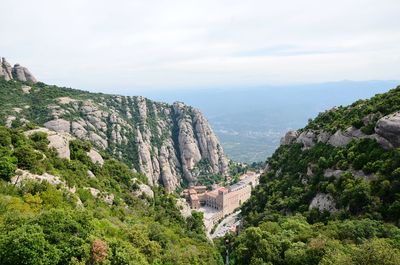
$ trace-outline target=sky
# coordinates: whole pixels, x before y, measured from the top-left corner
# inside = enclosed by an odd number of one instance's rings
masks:
[[[38,79],[47,83],[95,91],[126,93],[136,90],[148,90],[197,88],[258,86],[268,84],[283,84],[312,83],[345,80],[398,80],[400,75],[400,0],[282,0],[278,1],[264,0],[201,0],[197,1],[187,0],[107,0],[34,0],[13,0],[1,2],[0,27],[0,56],[6,57],[10,63],[19,63],[28,67]]]

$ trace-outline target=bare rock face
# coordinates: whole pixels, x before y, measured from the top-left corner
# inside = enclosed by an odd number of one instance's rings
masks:
[[[179,209],[181,214],[184,218],[188,218],[188,217],[192,216],[192,210],[190,206],[184,198],[180,198],[176,200],[176,204],[178,208]]]
[[[320,211],[328,211],[332,213],[337,211],[335,202],[334,201],[333,197],[329,194],[322,193],[318,193],[312,200],[309,206],[309,209],[316,208]]]
[[[63,119],[55,119],[57,120],[52,120],[45,123],[44,126],[49,129],[58,132],[63,132],[70,133],[70,122]]]
[[[25,136],[29,136],[35,133],[40,132],[46,133],[49,141],[48,147],[51,148],[55,148],[60,158],[70,159],[70,155],[69,142],[74,138],[70,135],[66,133],[52,131],[46,128],[38,128],[40,129],[36,129],[25,132]]]
[[[386,116],[379,119],[375,128],[375,132],[380,136],[386,139],[395,147],[400,147],[400,112],[396,112],[394,113]]]
[[[177,173],[175,169],[173,168],[180,164],[178,160],[174,154],[172,148],[171,150],[172,143],[165,146],[161,147],[160,151],[159,158],[160,173],[162,178],[162,182],[163,182],[168,191],[172,191],[170,187],[178,187],[180,183],[179,182],[179,178],[175,177]],[[169,148],[166,146],[170,146]],[[170,166],[173,165],[173,167]]]
[[[336,147],[341,147],[345,146],[350,143],[351,140],[355,138],[362,138],[365,136],[360,130],[355,128],[356,127],[349,127],[344,131],[340,130],[336,131],[336,133],[330,137],[328,143]]]
[[[281,138],[280,143],[282,145],[287,145],[291,144],[295,141],[299,134],[298,131],[295,130],[291,130],[287,132],[284,137]]]
[[[304,131],[300,134],[296,131],[289,131],[281,140],[281,145],[287,145],[295,142],[303,144],[303,149],[307,149],[313,147],[318,142],[329,144],[336,147],[343,147],[349,144],[354,139],[369,138],[377,141],[384,149],[388,150],[392,148],[400,146],[400,112],[397,112],[384,117],[379,120],[375,129],[376,133],[369,135],[364,134],[361,130],[352,126],[343,131],[343,130],[336,131],[333,135],[328,132],[322,131]]]
[[[303,149],[308,149],[314,146],[316,141],[316,134],[312,131],[304,131],[297,137],[296,142],[299,143],[303,144]]]
[[[94,132],[90,132],[88,138],[85,137],[84,140],[88,139],[89,140],[95,144],[95,145],[101,147],[99,148],[106,149],[108,145],[108,144],[107,140],[103,137]]]
[[[202,114],[197,110],[192,110],[191,115],[189,115],[187,109],[188,107],[182,103],[176,102],[173,107],[175,112],[178,116],[179,138],[180,155],[182,162],[182,167],[185,178],[190,182],[194,182],[195,178],[191,172],[200,160],[205,159],[209,162],[213,172],[218,173],[226,174],[228,169],[228,162],[216,137],[208,123]]]
[[[32,87],[24,85],[22,86],[21,87],[21,88],[24,94],[30,94],[31,88]]]
[[[2,58],[0,64],[0,77],[2,77],[7,81],[13,79],[12,73],[12,69],[11,65],[7,62],[5,58]]]
[[[49,148],[55,148],[59,156],[59,157],[63,158],[70,159],[69,139],[66,137],[62,135],[58,134],[53,134],[55,135],[48,135],[49,144]]]
[[[135,193],[136,196],[140,196],[143,195],[143,194],[152,199],[154,198],[154,193],[150,186],[149,186],[145,184],[138,184],[139,188]]]
[[[317,142],[327,143],[331,137],[332,136],[329,132],[321,131],[317,136]]]
[[[16,174],[11,180],[11,183],[18,186],[21,185],[22,182],[26,180],[46,181],[49,183],[53,185],[57,185],[62,184],[60,185],[66,186],[66,184],[57,176],[52,175],[47,173],[45,173],[41,175],[33,174],[28,171],[25,170],[17,169]]]
[[[350,135],[345,134],[342,130],[339,130],[335,132],[329,140],[328,143],[333,146],[338,147],[344,146],[348,144],[351,140],[352,139]]]
[[[0,62],[0,77],[3,77],[6,81],[13,80],[19,80],[17,81],[36,83],[38,82],[36,78],[33,75],[27,68],[22,66],[18,64],[15,64],[13,68],[10,63],[7,62],[5,58],[2,58]]]
[[[88,156],[95,165],[97,163],[102,166],[104,163],[104,161],[102,157],[96,150],[92,149],[88,152],[87,153]]]
[[[374,180],[378,178],[377,175],[373,174],[366,174],[361,170],[356,170],[352,168],[351,169],[344,171],[346,170],[334,169],[326,169],[324,172],[324,177],[328,178],[335,177],[333,178],[338,178],[342,176],[343,174],[347,172],[352,174],[355,178],[363,179],[367,181],[369,181]]]

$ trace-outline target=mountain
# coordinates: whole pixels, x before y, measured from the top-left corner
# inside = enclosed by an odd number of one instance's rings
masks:
[[[147,176],[149,184],[154,185],[162,184],[168,191],[173,191],[177,188],[190,183],[196,183],[198,176],[204,173],[226,175],[228,170],[228,161],[218,140],[206,119],[199,110],[178,102],[171,104],[155,102],[140,96],[132,97],[91,93],[73,89],[50,86],[40,82],[33,83],[31,79],[24,83],[15,80],[7,81],[3,79],[0,83],[0,100],[5,103],[0,107],[0,121],[9,127],[32,123],[39,125],[58,132],[70,133],[80,139],[92,142],[95,147],[116,156]]]
[[[145,265],[168,264],[184,265],[188,264],[215,265],[223,264],[221,256],[205,235],[202,214],[193,211],[173,192],[185,178],[187,182],[196,181],[196,177],[202,170],[208,173],[225,171],[226,159],[210,127],[200,112],[182,103],[168,104],[153,102],[142,97],[126,97],[98,94],[46,85],[40,82],[22,81],[13,76],[10,80],[0,79],[0,119],[5,126],[0,125],[0,264],[9,265],[30,264],[141,264]]]
[[[400,86],[385,93],[379,94],[367,100],[359,100],[346,107],[336,107],[321,113],[300,130],[290,131],[282,138],[280,146],[267,161],[267,167],[260,180],[260,185],[254,190],[250,199],[242,206],[242,215],[244,219],[244,228],[238,237],[233,238],[229,236],[224,239],[232,242],[227,246],[221,240],[222,254],[228,246],[235,264],[399,264],[400,260],[400,155]]]
[[[231,87],[227,88],[219,87],[213,88],[170,90],[138,90],[133,93],[166,102],[182,101],[201,110],[208,119],[219,139],[228,157],[235,161],[250,163],[257,161],[264,161],[266,157],[270,157],[279,145],[279,140],[288,130],[301,128],[305,126],[309,118],[315,117],[318,113],[336,106],[345,106],[359,99],[368,99],[376,94],[386,92],[400,83],[399,81],[343,81],[311,84],[293,85],[268,85],[256,87]],[[120,90],[127,95],[133,95],[132,90]]]

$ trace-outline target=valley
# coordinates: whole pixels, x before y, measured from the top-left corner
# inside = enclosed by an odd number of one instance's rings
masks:
[[[280,139],[287,131],[304,127],[310,118],[316,117],[319,113],[336,106],[345,106],[357,100],[370,98],[376,94],[385,92],[399,84],[398,80],[388,81],[344,81],[321,83],[314,83],[299,85],[284,84],[277,86],[267,86],[257,87],[253,86],[228,88],[224,87],[214,87],[201,89],[161,90],[123,90],[126,95],[143,95],[155,100],[171,103],[178,100],[200,109],[208,119],[215,133],[218,137],[228,157],[233,161],[249,163],[264,161],[279,147]]]
[[[341,0],[331,1],[309,0],[255,0],[241,1],[223,0],[85,1],[20,0],[0,2],[0,265],[400,265],[400,0]]]
[[[150,100],[141,96],[124,96],[95,93],[49,85],[37,81],[27,68],[19,66],[9,74],[8,65],[3,59],[0,71],[0,123],[0,264],[211,264],[222,265],[226,259],[232,264],[256,265],[261,264],[351,264],[397,264],[400,259],[399,199],[400,87],[348,105],[331,108],[310,119],[304,128],[287,131],[277,144],[278,133],[271,131],[262,137],[272,138],[277,148],[263,163],[242,164],[230,159],[205,116],[197,109],[180,102],[170,104]],[[216,132],[238,135],[221,127]],[[260,137],[259,133],[250,133],[251,137]],[[366,250],[370,260],[365,263]]]

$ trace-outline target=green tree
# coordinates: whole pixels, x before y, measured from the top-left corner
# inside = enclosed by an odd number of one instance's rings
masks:
[[[0,264],[6,265],[33,264],[31,265],[40,264],[57,264],[59,260],[59,255],[55,248],[49,244],[49,243],[45,238],[45,236],[41,227],[37,225],[24,225],[14,230],[0,236]]]
[[[15,149],[14,153],[18,160],[18,167],[22,168],[23,169],[32,169],[37,164],[38,156],[39,154],[35,152],[33,148],[28,145],[24,145]]]
[[[0,178],[4,180],[9,181],[14,174],[17,167],[16,168],[17,159],[14,157],[4,157],[0,158]]]

